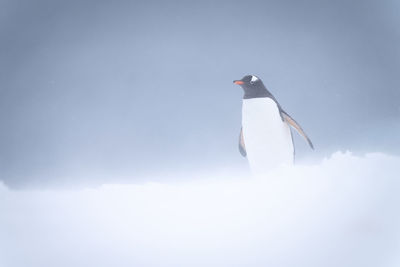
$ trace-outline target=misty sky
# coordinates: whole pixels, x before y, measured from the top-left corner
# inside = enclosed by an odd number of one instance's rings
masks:
[[[399,4],[395,1],[161,1],[94,1],[6,0],[0,2],[0,179],[10,186],[33,185],[88,179],[93,183],[107,182],[119,176],[134,182],[138,174],[178,172],[224,168],[239,169],[248,166],[236,148],[240,125],[242,90],[231,82],[248,74],[258,75],[288,113],[300,123],[314,142],[317,151],[312,152],[300,138],[295,138],[299,161],[318,160],[338,150],[350,150],[356,153],[380,151],[400,155],[400,33]]]

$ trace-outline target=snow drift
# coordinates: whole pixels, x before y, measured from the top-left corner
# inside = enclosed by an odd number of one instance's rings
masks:
[[[150,183],[142,185],[104,185],[97,189],[74,190],[48,190],[12,191],[0,184],[0,266],[10,267],[29,266],[308,266],[400,266],[400,215],[399,174],[400,158],[381,154],[370,154],[360,157],[347,153],[337,153],[317,165],[289,167],[278,169],[262,179],[228,174],[211,176],[199,181],[187,177],[187,182],[171,184]]]

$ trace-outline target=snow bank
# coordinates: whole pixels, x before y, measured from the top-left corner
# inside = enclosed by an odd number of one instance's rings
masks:
[[[12,191],[0,184],[0,266],[10,267],[23,266],[232,266],[385,266],[400,266],[400,213],[399,174],[400,158],[379,154],[368,154],[359,158],[348,153],[336,153],[318,165],[289,167],[278,169],[262,179],[235,175],[216,175],[200,181],[187,177],[187,182],[178,184],[108,185],[95,189],[60,191]]]

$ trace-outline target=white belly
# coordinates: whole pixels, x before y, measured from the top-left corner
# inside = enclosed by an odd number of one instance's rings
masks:
[[[283,122],[280,115],[279,110],[275,102],[269,98],[253,98],[251,99],[243,99],[242,114],[242,127],[247,156],[252,172],[257,175],[265,173],[272,169],[284,164],[291,165],[294,160],[294,152],[292,138],[290,129],[287,123]]]

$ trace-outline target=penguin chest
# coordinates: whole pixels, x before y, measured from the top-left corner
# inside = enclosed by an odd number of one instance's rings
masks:
[[[270,98],[260,98],[244,99],[242,109],[242,125],[244,141],[250,166],[253,172],[264,172],[283,164],[292,164],[294,153],[291,133],[288,125],[281,118],[277,104]]]

